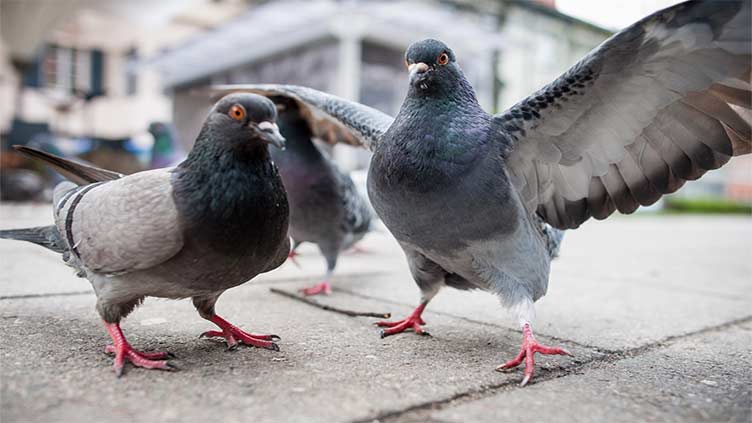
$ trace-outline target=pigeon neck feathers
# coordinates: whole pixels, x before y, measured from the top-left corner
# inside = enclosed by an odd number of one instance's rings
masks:
[[[441,70],[442,74],[431,78],[430,81],[424,84],[411,84],[409,88],[405,102],[402,107],[406,105],[435,104],[449,106],[461,106],[470,109],[475,112],[484,112],[479,104],[474,90],[472,86],[465,76],[461,68],[456,64],[452,64]]]
[[[175,169],[173,180],[173,195],[181,215],[187,238],[196,238],[213,249],[228,253],[243,254],[244,246],[249,245],[257,246],[260,239],[272,240],[280,225],[286,225],[288,213],[287,198],[276,168],[270,158],[266,145],[250,145],[245,148],[229,148],[219,142],[213,142],[207,132],[203,130],[188,158]]]
[[[437,150],[440,159],[445,158],[450,161],[456,161],[457,155],[462,150],[470,149],[485,141],[490,116],[482,109],[469,82],[458,65],[451,65],[441,77],[432,79],[427,88],[423,89],[418,85],[412,85],[392,126],[385,136],[387,142],[416,142],[416,149]]]
[[[430,192],[441,186],[454,185],[458,180],[458,176],[470,171],[479,158],[492,152],[494,144],[491,140],[491,117],[481,108],[469,83],[457,65],[453,71],[443,75],[441,85],[424,91],[412,85],[393,124],[385,134],[375,152],[372,167],[376,167],[377,183],[383,189],[394,189],[412,192]]]

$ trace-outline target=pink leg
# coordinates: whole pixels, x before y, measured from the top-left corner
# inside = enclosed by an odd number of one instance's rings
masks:
[[[208,331],[201,334],[201,337],[221,337],[225,338],[229,349],[236,349],[239,343],[277,351],[279,351],[278,345],[274,341],[281,339],[276,335],[261,335],[248,333],[233,325],[217,315],[214,315],[210,320],[222,329],[222,331]]]
[[[523,327],[523,339],[521,349],[517,356],[513,359],[503,364],[496,368],[497,371],[501,371],[515,367],[522,363],[524,358],[525,364],[524,378],[519,386],[525,386],[533,376],[535,363],[534,358],[535,352],[548,355],[567,355],[572,356],[574,355],[564,349],[556,347],[550,347],[538,344],[533,335],[532,330],[529,324],[525,323]]]
[[[292,262],[294,264],[299,268],[301,267],[299,263],[296,258],[299,254],[296,251],[292,250],[288,253],[288,260]]]
[[[175,370],[176,367],[163,360],[174,356],[171,353],[163,352],[144,353],[134,350],[127,341],[118,323],[108,323],[104,322],[105,327],[112,339],[113,345],[107,345],[104,352],[115,354],[113,368],[117,377],[122,376],[124,365],[126,360],[130,361],[134,366],[150,369],[171,370]]]
[[[382,330],[381,335],[382,338],[391,335],[402,332],[408,329],[412,329],[415,333],[420,335],[427,334],[420,325],[424,325],[425,323],[421,316],[428,302],[422,302],[408,317],[402,320],[392,322],[388,321],[381,321],[374,323],[380,327],[386,327],[387,329]]]
[[[349,255],[358,255],[363,254],[367,255],[372,253],[370,250],[360,246],[359,244],[356,244],[349,249],[344,252],[344,254]]]
[[[301,291],[305,296],[309,296],[322,294],[327,295],[331,294],[332,291],[331,286],[328,280],[319,283],[313,286],[301,289]]]

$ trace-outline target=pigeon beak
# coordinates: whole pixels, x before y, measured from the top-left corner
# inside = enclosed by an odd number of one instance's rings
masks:
[[[267,121],[263,121],[258,124],[258,128],[262,134],[263,139],[281,150],[285,150],[285,139],[279,131],[278,124]]]
[[[416,79],[422,76],[429,70],[429,66],[426,63],[420,62],[416,63],[408,65],[410,83],[415,83]]]

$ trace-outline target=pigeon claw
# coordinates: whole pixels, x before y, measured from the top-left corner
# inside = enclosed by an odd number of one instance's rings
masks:
[[[231,324],[220,317],[215,315],[211,320],[223,330],[219,331],[212,330],[202,333],[200,337],[212,338],[221,337],[226,341],[228,350],[235,350],[241,343],[243,344],[271,350],[276,351],[280,351],[279,346],[273,341],[278,341],[282,338],[276,335],[267,335],[253,334],[246,332],[239,328]]]
[[[403,332],[408,329],[412,329],[417,335],[430,335],[420,326],[425,324],[425,322],[421,316],[422,312],[425,307],[425,303],[423,303],[415,309],[407,318],[397,321],[380,321],[373,323],[377,326],[386,328],[381,331],[380,335],[382,339],[387,336]]]
[[[533,336],[532,331],[528,323],[523,328],[523,339],[521,349],[517,356],[496,368],[496,370],[501,372],[519,366],[524,360],[525,364],[524,377],[520,384],[521,387],[526,386],[531,379],[534,373],[535,363],[534,354],[537,353],[548,355],[564,355],[573,356],[573,354],[563,348],[555,347],[549,347],[538,343]]]
[[[345,255],[369,255],[373,253],[368,249],[357,245],[355,245],[349,249],[344,252]]]
[[[298,253],[293,250],[291,250],[288,254],[288,260],[290,260],[296,267],[301,268],[301,266],[297,260],[296,258],[298,254]]]
[[[305,296],[310,296],[323,294],[324,295],[329,295],[333,292],[330,284],[327,280],[320,283],[310,287],[304,288],[300,290]]]
[[[104,325],[114,344],[105,347],[105,353],[114,354],[113,370],[118,378],[122,376],[126,361],[130,361],[134,366],[148,369],[167,370],[174,370],[177,368],[171,365],[165,360],[175,356],[167,352],[141,352],[134,349],[127,341],[120,327],[119,323],[109,323],[105,322]]]
[[[105,353],[114,354],[115,356],[113,367],[115,374],[119,379],[123,374],[125,363],[127,361],[131,362],[134,366],[149,369],[153,369],[170,371],[179,369],[165,360],[175,356],[168,352],[142,352],[134,350],[129,344],[125,343],[119,346],[119,348],[114,345],[107,345],[105,349]]]

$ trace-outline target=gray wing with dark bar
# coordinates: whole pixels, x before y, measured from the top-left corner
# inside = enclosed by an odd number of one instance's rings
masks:
[[[150,268],[166,261],[179,252],[183,246],[183,238],[179,220],[179,214],[173,198],[171,180],[171,169],[158,169],[141,172],[112,181],[101,182],[77,187],[69,182],[61,183],[56,190],[55,214],[58,229],[72,253],[85,267],[98,273],[117,274]]]

